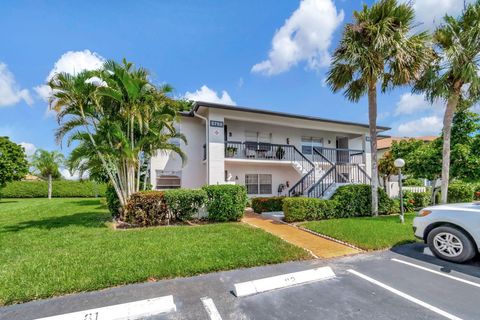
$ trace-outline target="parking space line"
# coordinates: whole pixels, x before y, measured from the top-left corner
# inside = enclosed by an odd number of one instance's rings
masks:
[[[208,315],[211,320],[222,320],[222,319],[212,299],[208,297],[202,297],[201,300],[205,308]]]
[[[400,263],[413,267],[426,271],[451,279],[480,288],[480,284],[478,283],[467,280],[447,274],[436,270],[434,270],[418,265],[402,260],[394,258],[390,260]]]
[[[127,303],[92,309],[49,317],[38,319],[37,320],[88,320],[92,319],[99,320],[130,320],[141,319],[163,313],[173,312],[176,311],[176,305],[174,304],[173,295],[155,298],[131,302]]]
[[[456,320],[460,320],[462,319],[427,303],[405,293],[387,285],[370,277],[363,274],[352,269],[348,269],[347,271],[363,279],[368,281],[389,291],[403,298],[426,308],[436,313],[449,319]]]

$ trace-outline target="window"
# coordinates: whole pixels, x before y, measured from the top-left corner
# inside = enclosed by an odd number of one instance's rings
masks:
[[[306,137],[302,137],[301,139],[302,147],[302,153],[304,154],[308,154],[308,155],[312,154],[312,149],[318,147],[322,147],[323,145],[323,139],[321,138]]]
[[[272,194],[272,174],[245,174],[245,183],[247,190],[247,194]]]
[[[270,133],[260,132],[246,131],[245,134],[245,140],[246,142],[250,142],[263,143],[270,144],[272,140],[272,134]]]
[[[156,189],[171,189],[180,188],[181,186],[181,172],[179,171],[169,171],[157,170],[156,173]]]

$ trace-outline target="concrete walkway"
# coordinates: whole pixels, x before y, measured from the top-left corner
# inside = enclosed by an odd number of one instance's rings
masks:
[[[253,213],[246,213],[242,221],[248,224],[262,229],[269,233],[273,234],[290,243],[305,249],[310,252],[317,258],[330,258],[353,254],[359,253],[360,251],[345,245],[315,235],[280,221],[257,214]]]

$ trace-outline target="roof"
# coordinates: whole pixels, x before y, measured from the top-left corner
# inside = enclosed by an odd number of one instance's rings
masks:
[[[438,138],[437,136],[422,136],[418,137],[389,137],[377,140],[377,150],[389,149],[394,141],[398,142],[398,141],[414,139],[416,140],[420,140],[425,142],[429,142],[434,140]]]
[[[254,108],[222,104],[207,102],[197,101],[193,103],[193,107],[191,111],[186,113],[182,113],[182,115],[187,116],[193,116],[193,113],[197,111],[201,107],[220,109],[239,111],[270,115],[283,117],[300,119],[331,123],[364,127],[368,128],[370,125],[360,123],[344,121],[328,119],[318,117],[295,114],[259,109]],[[390,130],[390,127],[381,126],[377,126],[379,131],[383,131]]]

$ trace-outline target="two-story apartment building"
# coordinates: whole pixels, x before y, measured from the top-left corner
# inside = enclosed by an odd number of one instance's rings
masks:
[[[371,159],[369,130],[368,125],[250,108],[202,102],[196,102],[191,112],[183,114],[180,124],[180,130],[186,137],[189,143],[180,145],[189,159],[183,166],[179,156],[170,152],[159,152],[151,160],[150,170],[153,187],[159,189],[182,187],[187,188],[197,188],[207,184],[236,184],[245,185],[250,196],[299,195],[314,197],[328,197],[339,184],[370,183],[370,163]],[[379,126],[379,132],[390,128]]]

